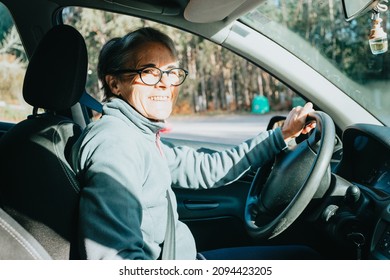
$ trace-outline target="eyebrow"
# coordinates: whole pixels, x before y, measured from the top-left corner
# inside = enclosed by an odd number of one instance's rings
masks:
[[[152,67],[156,67],[156,65],[154,64],[143,64],[145,65],[140,65],[140,68]]]
[[[157,65],[150,63],[152,64],[145,64],[140,66],[140,68],[153,67],[159,68],[157,66]],[[179,63],[175,63],[177,64],[171,64],[166,67],[168,69],[176,68],[179,67]]]

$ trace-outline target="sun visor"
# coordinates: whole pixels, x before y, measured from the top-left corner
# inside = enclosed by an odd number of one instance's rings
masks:
[[[137,0],[104,0],[105,2],[116,5],[137,10],[144,12],[159,14],[172,16],[179,15],[181,11],[181,7],[173,1],[168,1],[166,4],[166,1],[155,0],[153,1],[146,1],[142,2]]]
[[[231,21],[236,19],[245,13],[257,6],[265,0],[198,0],[190,0],[184,11],[184,16],[187,20],[191,22],[202,23],[208,23],[220,21],[224,20]]]

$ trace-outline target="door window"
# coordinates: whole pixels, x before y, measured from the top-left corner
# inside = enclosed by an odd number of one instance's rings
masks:
[[[32,107],[23,100],[22,93],[22,87],[28,61],[18,33],[16,29],[12,18],[7,8],[0,2],[0,87],[0,122],[17,122],[23,119],[32,112]]]
[[[89,65],[87,91],[98,100],[102,100],[101,86],[98,81],[96,67],[99,52],[105,42],[114,37],[120,37],[131,31],[141,27],[148,26],[161,30],[173,39],[179,54],[181,65],[189,71],[189,76],[181,87],[180,92],[173,114],[168,120],[169,128],[163,136],[176,138],[233,144],[237,144],[253,136],[266,129],[269,119],[274,115],[286,114],[293,106],[300,105],[305,102],[292,90],[277,79],[253,64],[230,51],[201,37],[158,23],[130,16],[80,7],[69,7],[63,10],[62,19],[64,23],[74,26],[82,34],[85,39],[89,55]]]

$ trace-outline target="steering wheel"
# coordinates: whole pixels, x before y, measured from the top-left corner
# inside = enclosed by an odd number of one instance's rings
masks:
[[[253,181],[248,194],[245,207],[245,223],[248,233],[255,238],[272,238],[278,235],[288,228],[301,214],[308,205],[322,184],[323,179],[329,172],[330,161],[333,153],[335,140],[335,127],[332,119],[323,112],[317,111],[309,114],[308,118],[316,121],[316,127],[307,139],[298,144],[293,148],[284,150],[277,155],[274,162],[259,168]]]

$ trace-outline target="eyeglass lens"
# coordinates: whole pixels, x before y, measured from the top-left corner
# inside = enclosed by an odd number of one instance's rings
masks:
[[[162,71],[161,69],[154,67],[149,67],[144,69],[140,72],[141,79],[145,84],[150,85],[154,85],[158,83],[162,78],[163,74],[166,73],[168,79],[173,86],[179,85],[184,82],[184,81],[186,77],[186,71],[180,68],[174,68],[166,71]]]

